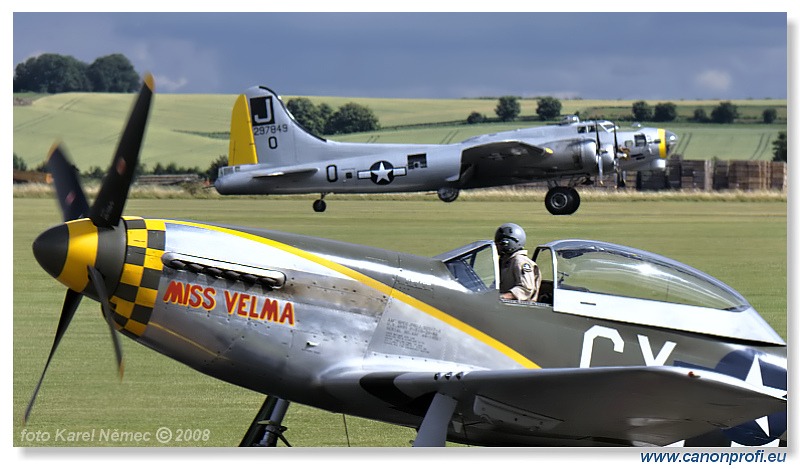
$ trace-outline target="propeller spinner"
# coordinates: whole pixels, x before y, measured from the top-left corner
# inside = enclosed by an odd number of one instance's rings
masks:
[[[120,376],[123,372],[123,359],[108,297],[117,287],[125,255],[126,232],[121,217],[138,161],[154,90],[153,77],[148,73],[143,80],[143,85],[127,121],[109,169],[93,204],[89,207],[74,166],[70,163],[60,145],[55,145],[51,150],[47,164],[53,179],[65,223],[49,229],[39,235],[33,244],[34,255],[42,268],[68,288],[53,343],[43,371],[24,414],[24,420],[27,421],[54,353],[66,331],[83,296],[87,296],[101,303],[102,312],[110,330]]]

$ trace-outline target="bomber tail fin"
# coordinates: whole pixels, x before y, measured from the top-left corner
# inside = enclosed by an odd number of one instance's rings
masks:
[[[289,166],[317,159],[322,145],[326,144],[325,140],[310,133],[298,123],[285,107],[279,96],[267,87],[259,86],[250,88],[236,99],[232,113],[228,164],[231,166],[245,164],[261,164],[271,166]]]
[[[228,165],[232,166],[246,164],[253,164],[257,163],[256,147],[255,145],[252,127],[250,111],[245,94],[241,94],[237,99],[232,110],[230,132],[230,136],[228,158]]]

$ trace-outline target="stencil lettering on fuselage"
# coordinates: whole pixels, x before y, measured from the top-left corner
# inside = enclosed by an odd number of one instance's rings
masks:
[[[431,354],[427,344],[431,342],[439,342],[442,330],[436,327],[423,325],[399,319],[389,318],[386,322],[385,345],[386,345],[424,354]]]
[[[591,366],[591,361],[595,343],[595,339],[600,338],[612,341],[614,353],[623,353],[625,343],[618,331],[616,329],[595,325],[585,332],[584,335],[580,360],[580,368],[587,368]],[[649,338],[646,335],[637,335],[644,364],[648,366],[660,366],[666,364],[672,352],[677,344],[670,341],[666,341],[658,353],[654,354]]]

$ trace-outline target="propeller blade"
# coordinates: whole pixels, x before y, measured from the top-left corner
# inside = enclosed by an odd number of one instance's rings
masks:
[[[618,126],[614,125],[614,167],[616,183],[617,189],[626,187],[624,176],[620,168],[619,159],[620,152],[619,148],[617,132],[617,127]]]
[[[39,391],[43,381],[44,377],[55,352],[63,336],[67,329],[82,298],[82,294],[70,289],[68,289],[65,297],[54,340],[51,350],[40,378],[34,390],[33,394],[24,414],[23,423],[27,421]]]
[[[51,149],[46,165],[53,178],[57,196],[62,212],[64,222],[87,217],[89,213],[89,206],[80,184],[77,168],[70,163],[60,145],[54,145]]]
[[[106,321],[109,327],[114,348],[118,370],[121,379],[124,373],[124,367],[121,346],[115,330],[113,315],[108,299],[108,294],[106,288],[104,279],[101,273],[95,268],[89,265],[88,270],[90,278],[100,300],[103,314]]]
[[[90,210],[89,216],[94,224],[99,227],[112,227],[118,224],[127,198],[129,189],[138,163],[139,155],[148,117],[153,94],[154,84],[152,75],[148,74],[144,78],[142,88],[131,112],[110,167],[104,179],[95,201]]]
[[[597,122],[595,119],[594,124],[596,136],[596,159],[598,167],[598,183],[603,186],[603,172],[602,151],[599,131],[599,127]]]
[[[601,152],[601,146],[599,130],[598,124],[597,120],[594,121],[594,125],[596,136],[596,155],[600,156]]]

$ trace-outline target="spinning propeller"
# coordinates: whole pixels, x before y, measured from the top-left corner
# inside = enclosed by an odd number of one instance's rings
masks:
[[[603,184],[604,171],[603,156],[604,153],[602,149],[600,138],[598,121],[594,120],[594,125],[596,137],[596,160],[598,168],[598,178],[599,184]],[[625,185],[624,181],[621,177],[621,173],[619,163],[617,131],[616,125],[614,125],[613,132],[614,136],[613,159],[613,165],[618,187],[624,187]],[[622,181],[621,185],[619,181]]]
[[[118,283],[125,255],[126,233],[121,217],[138,161],[154,89],[153,77],[147,73],[141,90],[130,114],[111,164],[93,204],[89,206],[79,181],[76,168],[70,163],[60,145],[54,145],[46,163],[52,175],[65,223],[51,228],[39,235],[33,244],[34,255],[41,266],[56,279],[68,287],[52,347],[43,371],[24,414],[24,421],[27,421],[52,358],[83,296],[87,296],[100,302],[102,313],[109,327],[114,348],[120,379],[124,369],[121,349],[109,300],[109,292],[114,292]]]
[[[596,136],[596,160],[598,168],[598,180],[601,185],[603,184],[603,171],[602,150],[600,138],[598,122],[595,119],[594,125]]]

